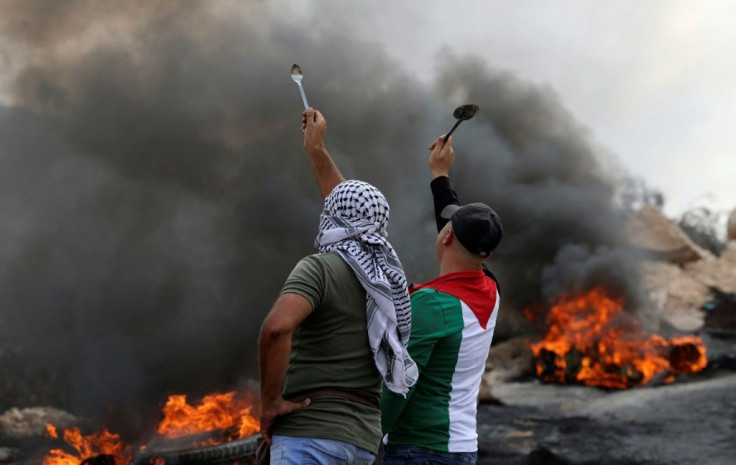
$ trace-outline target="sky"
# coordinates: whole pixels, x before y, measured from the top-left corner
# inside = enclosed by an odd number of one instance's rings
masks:
[[[295,21],[350,22],[355,37],[380,44],[389,55],[405,66],[407,72],[429,81],[442,54],[451,53],[478,57],[494,68],[506,70],[534,84],[549,86],[581,125],[588,127],[594,140],[620,161],[626,170],[665,194],[665,213],[676,218],[689,208],[704,205],[713,209],[730,211],[736,207],[736,131],[732,130],[736,115],[736,54],[732,53],[736,38],[736,1],[630,1],[598,2],[573,0],[516,2],[485,0],[402,2],[391,1],[351,2],[350,9],[342,9],[337,1],[288,1]]]
[[[736,116],[736,56],[731,48],[736,42],[736,2],[728,0],[691,1],[669,0],[598,2],[575,0],[510,2],[491,0],[474,0],[403,2],[380,0],[343,2],[336,0],[269,0],[260,2],[282,19],[299,27],[312,27],[317,31],[348,23],[354,39],[377,45],[417,80],[430,83],[443,56],[451,54],[478,58],[494,69],[506,70],[534,85],[548,86],[578,122],[589,129],[593,139],[622,164],[625,169],[665,195],[664,211],[671,217],[678,217],[690,207],[705,206],[726,213],[736,208],[736,132],[731,128]]]

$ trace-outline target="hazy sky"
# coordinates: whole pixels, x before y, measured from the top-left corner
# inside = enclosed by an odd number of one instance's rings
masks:
[[[408,72],[429,83],[442,52],[479,57],[491,67],[510,71],[531,83],[550,86],[581,125],[588,126],[594,139],[627,169],[666,195],[665,211],[672,217],[697,204],[723,210],[736,209],[736,129],[736,52],[736,0],[687,1],[683,0],[594,2],[587,0],[529,0],[522,2],[487,0],[424,1],[420,2],[376,0],[266,0],[260,3],[282,19],[299,25],[312,24],[317,35],[322,30],[348,25],[355,38],[378,44]]]
[[[662,190],[666,197],[665,211],[674,217],[690,206],[706,204],[719,210],[736,208],[736,60],[736,2],[727,0],[691,1],[629,1],[601,2],[568,0],[519,2],[478,0],[403,2],[380,0],[350,2],[346,11],[337,0],[305,2],[286,0],[296,21],[314,21],[319,28],[330,22],[351,22],[355,36],[379,44],[411,73],[432,73],[441,49],[446,48],[457,54],[478,56],[495,68],[506,69],[531,82],[551,87],[578,121],[590,129],[595,140],[617,157],[632,174],[643,177],[649,185]]]

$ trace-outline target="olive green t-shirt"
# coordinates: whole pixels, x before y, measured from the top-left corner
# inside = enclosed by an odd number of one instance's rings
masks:
[[[291,354],[283,394],[286,399],[307,391],[322,389],[360,389],[379,397],[381,393],[381,377],[375,365],[368,339],[366,323],[366,292],[351,269],[337,253],[309,255],[298,263],[288,278],[281,292],[301,295],[313,305],[313,312],[300,324],[293,337]],[[310,406],[277,419],[272,434],[287,436],[332,439],[347,442],[376,454],[381,437],[380,410],[341,397],[330,396],[313,399]]]

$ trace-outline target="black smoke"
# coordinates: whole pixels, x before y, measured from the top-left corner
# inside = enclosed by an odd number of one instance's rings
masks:
[[[511,317],[528,305],[568,290],[604,283],[635,297],[635,269],[619,242],[620,217],[614,204],[615,178],[599,163],[602,151],[549,88],[526,82],[474,59],[447,55],[438,67],[435,87],[424,86],[376,46],[352,39],[348,25],[313,28],[297,27],[264,2],[103,2],[39,0],[7,0],[0,5],[0,63],[2,67],[0,119],[0,347],[13,347],[25,364],[54,377],[54,400],[76,411],[96,413],[109,404],[132,406],[156,403],[173,392],[198,394],[230,387],[255,374],[257,332],[284,279],[299,258],[311,252],[321,206],[299,133],[301,100],[288,72],[293,62],[302,65],[307,96],[328,117],[328,148],[345,174],[371,182],[384,191],[393,207],[389,233],[411,280],[423,281],[436,274],[426,145],[452,124],[451,112],[457,103],[478,103],[482,111],[455,133],[457,161],[452,175],[463,201],[486,201],[500,213],[507,234],[491,262],[503,285],[504,310]],[[23,401],[16,398],[0,402],[1,409]],[[513,334],[512,322],[498,334]]]

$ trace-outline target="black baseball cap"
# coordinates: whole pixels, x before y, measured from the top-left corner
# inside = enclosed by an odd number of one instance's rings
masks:
[[[463,247],[472,253],[482,258],[487,258],[499,243],[502,237],[503,230],[500,218],[494,210],[482,203],[471,203],[463,206],[451,204],[445,207],[439,215],[443,218],[451,221],[454,233]]]

